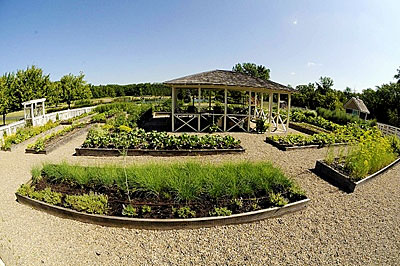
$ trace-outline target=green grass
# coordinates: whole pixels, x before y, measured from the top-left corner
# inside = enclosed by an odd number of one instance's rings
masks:
[[[280,169],[267,162],[252,163],[248,162],[236,163],[228,163],[219,165],[192,163],[161,164],[135,165],[126,167],[126,177],[124,169],[119,166],[87,167],[65,163],[59,164],[45,164],[42,169],[42,176],[52,183],[64,183],[74,186],[92,188],[96,190],[103,188],[117,188],[122,191],[126,191],[126,182],[131,192],[142,193],[151,197],[160,197],[167,195],[178,201],[188,201],[203,198],[217,199],[222,198],[228,199],[241,198],[252,198],[277,193],[285,194],[287,198],[297,197],[304,194],[291,179],[285,176]]]

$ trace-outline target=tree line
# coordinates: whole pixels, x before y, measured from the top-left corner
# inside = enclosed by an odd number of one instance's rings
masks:
[[[303,107],[314,110],[320,107],[331,110],[344,110],[343,106],[347,101],[353,97],[357,97],[363,100],[370,112],[369,117],[375,119],[379,122],[389,124],[395,126],[400,127],[400,68],[398,68],[394,76],[395,82],[391,82],[378,86],[374,89],[368,88],[359,93],[353,91],[348,86],[344,91],[333,89],[334,81],[329,77],[322,77],[316,82],[312,82],[306,85],[301,85],[295,86],[299,93],[294,94],[292,98],[292,103],[294,106]],[[231,70],[244,73],[267,80],[270,78],[270,70],[264,66],[251,63],[238,63]]]
[[[394,77],[397,81],[384,84],[373,89],[369,88],[364,90],[360,93],[353,92],[348,86],[344,91],[332,89],[334,84],[332,79],[328,77],[321,77],[319,81],[314,83],[310,83],[307,85],[299,85],[295,88],[300,92],[293,95],[293,106],[305,107],[311,109],[316,109],[317,107],[321,107],[332,110],[344,109],[343,105],[350,99],[353,97],[357,97],[362,100],[370,111],[370,118],[375,119],[379,122],[384,123],[398,127],[400,127],[400,67]]]
[[[59,81],[50,81],[50,75],[44,74],[42,69],[35,66],[30,66],[25,69],[3,74],[0,78],[0,114],[3,119],[3,124],[5,124],[7,114],[16,111],[21,110],[23,102],[40,98],[46,98],[48,106],[57,106],[61,103],[66,103],[71,109],[71,103],[76,100],[81,100],[93,98],[127,96],[134,96],[155,95],[159,96],[170,95],[171,92],[169,88],[162,84],[156,84],[146,83],[140,84],[118,85],[114,84],[108,85],[100,85],[96,86],[90,84],[85,81],[85,76],[82,72],[78,75],[69,74],[61,77]]]

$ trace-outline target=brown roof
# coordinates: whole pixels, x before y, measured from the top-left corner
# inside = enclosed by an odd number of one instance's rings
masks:
[[[349,109],[357,110],[364,113],[370,114],[369,110],[368,109],[362,100],[358,98],[352,97],[344,106],[344,108]]]
[[[297,90],[275,82],[268,80],[264,80],[260,78],[256,78],[249,75],[237,72],[225,70],[212,70],[175,79],[164,82],[164,84],[172,86],[173,85],[178,86],[200,86],[205,87],[210,86],[210,88],[215,87],[233,87],[246,89],[247,88],[265,89],[268,90],[287,92],[297,92]]]

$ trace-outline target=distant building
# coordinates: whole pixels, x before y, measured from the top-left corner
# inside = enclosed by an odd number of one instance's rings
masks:
[[[357,97],[352,97],[344,106],[345,110],[346,108],[346,113],[348,113],[359,117],[362,119],[367,119],[367,115],[371,113],[369,111],[368,109],[362,100]]]

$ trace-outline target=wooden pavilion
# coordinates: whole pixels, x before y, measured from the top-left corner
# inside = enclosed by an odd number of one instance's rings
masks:
[[[270,131],[282,131],[287,132],[289,127],[289,119],[291,100],[291,94],[298,92],[294,89],[272,81],[254,77],[238,72],[223,70],[213,70],[174,79],[163,83],[171,87],[172,91],[171,128],[173,132],[185,129],[202,132],[216,125],[219,131],[226,131],[239,130],[247,132],[252,131],[252,123],[258,119],[265,119],[270,125]],[[182,111],[177,108],[177,97],[178,91],[184,89],[197,89],[197,108],[191,108],[190,110]],[[228,91],[244,92],[248,95],[245,112],[228,112]],[[223,111],[216,108],[211,108],[211,92],[208,93],[209,97],[209,108],[203,111],[201,107],[202,97],[202,92],[212,90],[224,92]],[[276,94],[277,103],[281,103],[281,95],[287,95],[286,115],[282,115],[280,104],[277,104],[273,111],[274,94]],[[268,110],[264,110],[264,96],[268,95]]]

